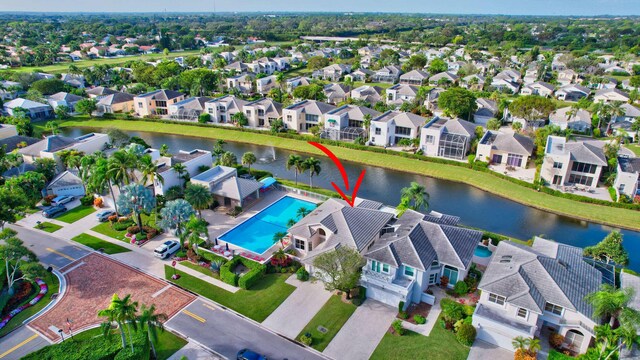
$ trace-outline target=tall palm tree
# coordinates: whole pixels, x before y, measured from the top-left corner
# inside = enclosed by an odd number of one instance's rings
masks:
[[[163,322],[167,320],[168,316],[163,313],[156,313],[156,308],[154,304],[149,307],[143,304],[141,308],[139,316],[137,317],[137,321],[143,331],[146,327],[147,333],[147,338],[150,343],[154,358],[157,358],[157,354],[156,352],[155,345],[158,341],[158,330],[164,333],[164,327]]]
[[[242,164],[247,166],[248,168],[249,174],[251,174],[251,165],[255,163],[258,160],[253,152],[245,152],[242,156],[241,160]]]
[[[291,154],[293,155],[290,155],[285,165],[286,169],[289,170],[292,168],[294,169],[295,177],[295,183],[297,186],[297,180],[298,174],[304,171],[303,162],[302,158],[300,156]]]
[[[177,163],[172,166],[173,171],[178,175],[179,179],[180,178],[184,181],[182,185],[183,187],[185,186],[187,181],[188,181],[188,173],[187,169],[185,165],[181,163]]]
[[[273,243],[280,242],[282,248],[284,248],[284,245],[283,238],[287,236],[287,233],[285,232],[278,232],[273,235]]]
[[[309,171],[310,181],[310,187],[313,188],[313,184],[312,180],[314,175],[318,175],[321,171],[321,164],[320,160],[313,158],[315,157],[311,157],[304,160],[303,165],[304,170]]]
[[[371,114],[365,114],[364,117],[363,125],[366,132],[365,137],[366,142],[368,143],[370,136],[370,129],[372,118]]]
[[[121,323],[126,323],[129,335],[129,340],[132,352],[133,352],[132,328],[137,331],[136,314],[139,303],[132,301],[130,293],[123,298],[119,299],[116,294],[112,300],[111,306],[116,318],[120,320]]]
[[[585,297],[585,300],[593,306],[594,310],[593,316],[599,318],[608,318],[610,327],[614,328],[617,320],[632,299],[633,293],[633,288],[616,289],[614,286],[608,284],[604,284],[599,291],[590,294]]]
[[[137,158],[132,154],[125,151],[120,150],[115,152],[109,157],[108,162],[108,175],[116,184],[121,185],[121,184],[128,185],[132,179],[131,174],[132,170],[136,168],[137,162]]]
[[[311,210],[304,207],[299,207],[301,208],[297,209],[296,214],[298,217],[303,218],[308,215],[311,211]]]
[[[118,326],[120,333],[123,350],[126,346],[126,340],[123,324],[131,319],[135,313],[135,308],[131,312],[131,308],[134,304],[137,308],[137,303],[130,304],[130,295],[121,300],[118,295],[114,294],[108,307],[98,311],[98,316],[107,318],[107,321],[101,325],[103,331],[103,335],[109,336],[111,332],[111,323],[115,322]],[[126,299],[126,303],[122,301]]]
[[[186,186],[184,194],[185,200],[191,204],[196,211],[197,209],[199,218],[202,218],[202,214],[201,211],[208,208],[213,204],[214,200],[209,189],[201,185],[191,184],[191,183]]]
[[[186,223],[184,227],[185,238],[189,238],[190,245],[198,242],[201,236],[204,236],[208,247],[210,243],[208,228],[208,223],[203,219],[193,216]]]
[[[617,101],[610,104],[609,112],[609,116],[607,124],[607,128],[604,134],[608,134],[611,128],[612,123],[615,117],[623,116],[627,113],[626,112],[624,107],[622,107],[623,103],[619,101]]]
[[[48,121],[45,125],[45,130],[49,131],[51,134],[52,135],[57,135],[59,132],[59,123],[56,121]]]
[[[154,195],[155,197],[155,185],[156,179],[159,183],[164,184],[164,178],[159,172],[158,166],[152,159],[149,155],[145,155],[139,159],[138,169],[141,173],[141,177],[140,182],[143,185],[150,183],[154,185],[153,187]]]
[[[422,209],[428,210],[429,206],[429,195],[424,186],[416,182],[411,182],[410,187],[403,188],[401,191],[401,198],[409,204],[408,208],[418,211]]]

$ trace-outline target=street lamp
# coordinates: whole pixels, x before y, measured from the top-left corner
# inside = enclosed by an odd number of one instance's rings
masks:
[[[60,335],[62,340],[61,340],[63,343],[64,339],[64,333],[62,329],[59,329],[58,332]]]

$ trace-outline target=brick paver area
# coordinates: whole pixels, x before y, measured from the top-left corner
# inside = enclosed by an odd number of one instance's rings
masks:
[[[133,300],[141,304],[155,304],[158,312],[166,314],[170,317],[194,300],[195,296],[174,286],[170,286],[165,282],[145,274],[140,271],[97,253],[93,253],[61,269],[61,273],[68,271],[65,276],[67,283],[67,291],[63,298],[50,310],[29,324],[35,329],[54,341],[59,339],[59,334],[52,331],[51,326],[68,331],[66,323],[67,318],[71,320],[74,331],[101,323],[104,320],[97,316],[97,311],[107,307],[113,294],[116,293],[121,297],[131,293]]]

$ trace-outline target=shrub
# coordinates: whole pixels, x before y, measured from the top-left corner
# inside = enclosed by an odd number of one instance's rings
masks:
[[[147,226],[143,226],[143,228],[147,238],[147,240],[149,240],[156,236],[159,232],[157,229]]]
[[[525,350],[521,349],[517,349],[515,352],[514,356],[514,360],[536,360],[538,356],[530,354]]]
[[[424,316],[417,314],[416,316],[415,314],[413,318],[416,324],[425,324],[426,322],[426,318]]]
[[[135,223],[131,220],[129,219],[121,222],[119,221],[113,224],[113,229],[117,231],[123,231],[128,230],[126,229],[134,224]]]
[[[94,199],[93,204],[95,207],[102,208],[104,202],[102,197],[99,197]]]
[[[256,282],[263,278],[263,277],[266,272],[266,265],[258,264],[255,268],[248,272],[246,274],[239,278],[238,282],[238,286],[244,289],[248,289],[252,287]]]
[[[445,298],[441,300],[441,305],[443,317],[446,322],[452,326],[459,320],[463,319],[465,316],[465,309],[463,305],[456,302],[450,299]]]
[[[474,154],[470,154],[468,157],[468,162],[469,164],[473,164],[475,160],[475,156],[476,157]]]
[[[446,276],[442,276],[440,279],[440,283],[442,287],[446,288],[448,286],[449,282],[449,278]]]
[[[211,115],[207,113],[201,113],[203,114],[199,115],[198,122],[202,124],[204,124],[211,121]]]
[[[266,266],[240,256],[236,256],[222,265],[220,268],[220,276],[221,280],[231,285],[240,287],[244,289],[248,289],[264,276],[266,272]],[[241,263],[250,270],[241,277],[234,273],[233,269]]]
[[[400,336],[403,336],[405,332],[405,329],[403,328],[402,321],[400,320],[394,320],[392,324],[392,327],[395,333]]]
[[[309,274],[307,270],[303,267],[301,267],[297,270],[296,275],[297,279],[301,281],[307,281],[309,278]]]
[[[310,333],[304,333],[300,338],[300,342],[307,346],[311,346],[311,345],[313,341],[312,337]]]
[[[564,341],[564,336],[554,332],[555,333],[550,334],[549,337],[549,344],[552,348],[556,349],[560,348]]]
[[[462,295],[467,294],[468,290],[468,285],[463,281],[458,281],[454,286],[454,291],[457,295],[461,296]]]
[[[43,198],[43,205],[47,206],[51,205],[52,200],[56,197],[58,197],[54,194],[52,195],[48,195]]]
[[[176,251],[175,257],[180,258],[186,258],[187,256],[186,257],[186,252],[182,249],[177,252]]]
[[[80,197],[80,201],[81,205],[85,206],[89,206],[93,205],[94,201],[94,196],[92,195],[87,195],[81,198]]]
[[[456,337],[460,343],[467,346],[471,346],[475,340],[476,336],[476,330],[474,326],[470,324],[463,323],[458,329],[457,334],[456,332]]]
[[[408,319],[409,316],[407,312],[406,311],[402,311],[398,313],[398,317],[400,317],[402,319]]]
[[[237,286],[238,284],[238,275],[232,271],[240,262],[240,257],[238,256],[233,258],[221,266],[220,271],[220,276],[221,280],[230,285]]]
[[[135,225],[131,226],[130,226],[126,229],[129,234],[136,234],[140,233],[141,230],[139,226]]]
[[[400,313],[404,311],[404,307],[405,303],[404,301],[400,301],[398,305],[398,313]]]
[[[118,219],[118,215],[112,215],[108,217],[108,221],[112,223],[116,222]]]

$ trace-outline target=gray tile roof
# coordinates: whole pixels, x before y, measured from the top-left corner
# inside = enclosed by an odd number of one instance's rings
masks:
[[[592,306],[584,300],[586,295],[598,290],[602,282],[602,274],[583,260],[582,249],[562,244],[558,244],[541,238],[536,238],[532,247],[522,245],[507,241],[501,242],[492,256],[489,264],[479,285],[479,289],[507,297],[507,302],[526,308],[532,312],[542,313],[547,302],[578,312],[590,318],[594,315]]]
[[[68,186],[79,185],[83,184],[82,180],[75,174],[69,171],[64,171],[56,176],[55,178],[51,180],[47,187],[50,188],[54,186],[59,187]]]
[[[591,144],[586,143],[582,142],[567,142],[565,146],[566,150],[570,152],[572,160],[580,162],[604,166],[608,165],[607,164],[606,158],[603,150]]]
[[[619,157],[618,159],[618,163],[620,167],[623,172],[631,173],[640,172],[640,158],[635,158]],[[1,140],[0,143],[1,145]]]
[[[620,276],[621,276],[621,287],[626,288],[630,287],[630,288],[634,289],[634,295],[629,303],[629,307],[640,311],[640,277],[627,273],[623,271]]]
[[[505,151],[509,153],[519,154],[528,156],[532,156],[534,145],[533,140],[526,136],[518,134],[495,132],[497,131],[489,131],[482,137],[481,144],[491,145],[492,149],[496,150]]]
[[[6,145],[6,152],[10,152],[18,148],[18,144],[25,142],[28,146],[32,145],[42,140],[36,138],[25,136],[17,135],[6,138],[0,140],[0,147]]]
[[[106,96],[100,97],[97,103],[97,104],[104,105],[110,105],[119,104],[121,103],[133,101],[134,97],[134,95],[122,92],[116,92]]]

